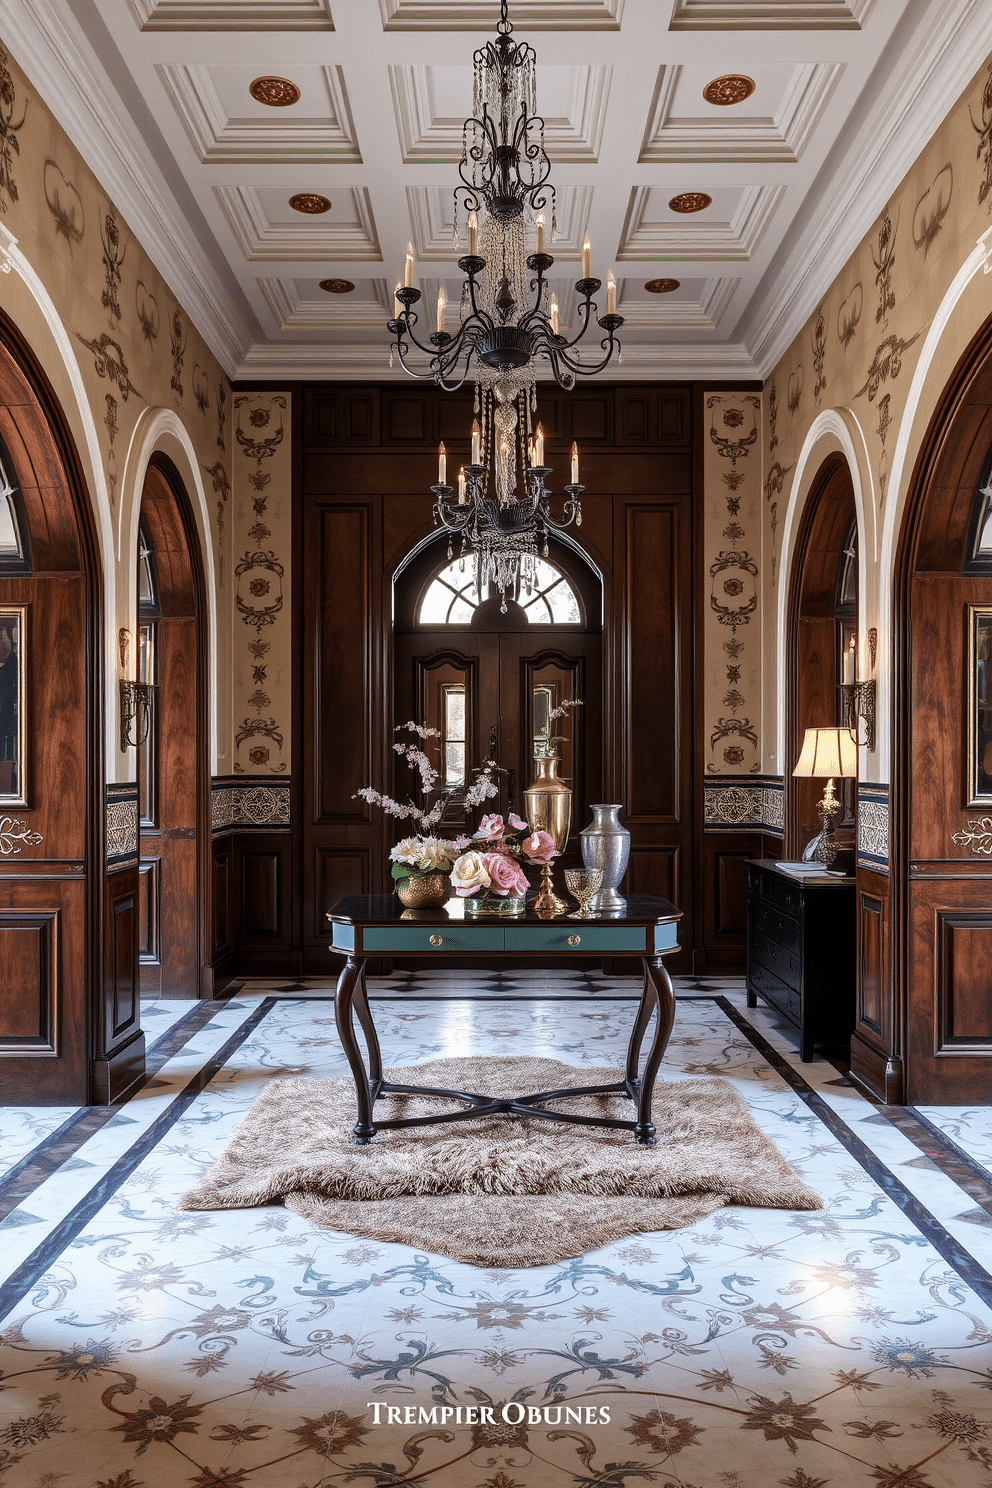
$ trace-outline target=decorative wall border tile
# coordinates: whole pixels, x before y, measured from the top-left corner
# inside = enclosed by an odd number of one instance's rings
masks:
[[[858,840],[857,861],[859,866],[887,872],[889,864],[889,786],[885,784],[858,782]]]
[[[704,781],[704,831],[745,832],[762,831],[781,836],[783,830],[783,783],[780,777],[744,777]]]
[[[137,862],[139,853],[139,833],[138,788],[136,782],[107,784],[105,802],[106,824],[106,868],[120,868]]]
[[[211,831],[215,833],[233,830],[240,831],[289,830],[291,826],[291,782],[288,778],[261,781],[257,779],[249,782],[242,778],[218,777],[211,782]]]

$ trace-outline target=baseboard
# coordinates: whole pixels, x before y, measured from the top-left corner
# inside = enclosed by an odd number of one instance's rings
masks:
[[[108,1058],[94,1062],[91,1069],[91,1103],[98,1106],[115,1104],[135,1092],[145,1079],[145,1034],[139,1030],[132,1040]]]

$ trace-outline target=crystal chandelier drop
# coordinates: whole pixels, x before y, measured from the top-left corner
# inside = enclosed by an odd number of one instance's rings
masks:
[[[457,542],[462,565],[469,553],[475,562],[475,588],[479,603],[490,589],[500,592],[502,613],[507,613],[507,595],[531,594],[537,580],[537,558],[548,556],[548,533],[582,523],[577,446],[572,446],[570,483],[564,487],[567,496],[560,519],[551,514],[551,495],[546,484],[552,468],[544,464],[544,438],[541,424],[530,438],[530,402],[526,389],[519,392],[514,406],[501,399],[501,389],[485,388],[481,395],[481,420],[473,422],[471,463],[460,470],[457,488],[446,483],[447,456],[443,442],[439,450],[438,484],[434,485],[434,523],[448,531],[448,559],[453,559]],[[518,499],[516,473],[519,453],[526,495]]]
[[[579,329],[571,340],[560,333],[558,307],[546,277],[555,260],[545,249],[546,210],[550,204],[552,241],[557,235],[555,188],[549,184],[550,164],[544,146],[544,120],[536,114],[536,53],[530,45],[512,40],[506,0],[502,0],[496,39],[474,53],[474,114],[463,125],[463,149],[459,167],[461,182],[454,190],[454,243],[459,243],[459,209],[467,217],[468,253],[457,261],[464,275],[456,330],[446,331],[444,293],[439,294],[437,327],[426,342],[416,331],[421,293],[413,284],[414,253],[408,250],[404,285],[396,287],[394,317],[386,327],[395,338],[391,351],[410,375],[433,378],[445,389],[457,388],[471,375],[478,389],[494,389],[502,404],[511,404],[525,388],[533,403],[538,364],[548,364],[559,386],[571,390],[577,374],[592,375],[604,369],[620,346],[615,334],[624,321],[616,312],[616,286],[610,274],[605,315],[598,316],[592,297],[602,286],[592,275],[588,237],[583,245],[581,278],[577,282]],[[594,320],[605,334],[591,364],[582,363],[577,348]],[[419,371],[408,362],[413,347],[430,357],[426,369]],[[536,252],[526,252],[531,220],[536,237]]]

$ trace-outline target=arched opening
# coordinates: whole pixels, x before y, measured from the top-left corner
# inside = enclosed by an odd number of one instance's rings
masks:
[[[112,1068],[119,1053],[133,1066],[142,1056],[133,952],[133,895],[118,904],[120,938],[103,944],[104,860],[99,564],[80,468],[60,408],[40,368],[14,327],[0,314],[0,459],[3,496],[0,511],[0,708],[3,712],[0,775],[0,1045],[4,1099],[16,1103],[72,1105],[104,1100],[114,1095]]]
[[[823,794],[824,781],[792,777],[806,728],[835,726],[845,721],[841,688],[844,651],[858,632],[858,550],[855,499],[849,467],[842,455],[829,456],[817,473],[802,515],[788,595],[788,686],[786,712],[785,807],[785,858],[796,859],[821,826],[815,807]],[[838,824],[838,836],[853,845],[856,823],[856,781],[837,783],[844,810]]]
[[[948,384],[924,441],[909,491],[896,561],[893,811],[893,863],[896,1012],[895,1052],[904,1062],[904,1098],[915,1104],[986,1101],[992,1069],[992,865],[987,817],[992,815],[992,737],[986,681],[992,646],[992,565],[988,548],[989,483],[992,472],[992,323],[989,319],[973,341]]]
[[[454,830],[465,824],[457,805],[457,791],[471,779],[472,769],[491,756],[501,765],[500,796],[491,809],[523,811],[523,793],[534,775],[533,755],[554,728],[551,715],[565,700],[582,699],[583,707],[571,711],[562,732],[560,776],[573,788],[573,805],[569,852],[574,857],[589,800],[600,799],[602,776],[602,583],[582,552],[560,541],[552,541],[547,560],[538,560],[533,584],[519,584],[504,604],[498,592],[478,592],[473,559],[448,558],[443,536],[424,545],[394,576],[395,652],[395,718],[398,723],[411,719],[440,730],[445,788],[453,793],[452,809],[445,817]],[[403,795],[409,782],[399,779],[395,788]]]
[[[188,998],[199,995],[201,969],[207,961],[205,886],[208,881],[204,857],[207,840],[206,804],[209,796],[203,575],[189,498],[173,465],[158,455],[148,467],[142,494],[138,530],[138,673],[153,689],[149,733],[137,752],[140,831],[139,898],[139,953],[141,994]]]

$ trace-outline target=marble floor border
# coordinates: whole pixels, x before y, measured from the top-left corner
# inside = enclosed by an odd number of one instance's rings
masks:
[[[992,1274],[957,1240],[922,1202],[829,1105],[794,1066],[724,997],[713,999],[724,1013],[851,1155],[871,1176],[934,1248],[988,1306],[992,1306]]]
[[[210,1056],[152,1124],[108,1170],[34,1250],[0,1285],[0,1321],[17,1305],[57,1257],[122,1185],[226,1063],[276,1005],[273,999],[265,998],[242,1022],[225,1043]]]
[[[55,1130],[33,1147],[0,1178],[0,1222],[54,1172],[73,1157],[80,1148],[127,1104],[139,1090],[146,1089],[162,1067],[223,1008],[230,1007],[232,999],[213,1001],[195,1001],[187,1013],[171,1024],[148,1050],[143,1081],[122,1100],[106,1106],[84,1106],[75,1111]]]

